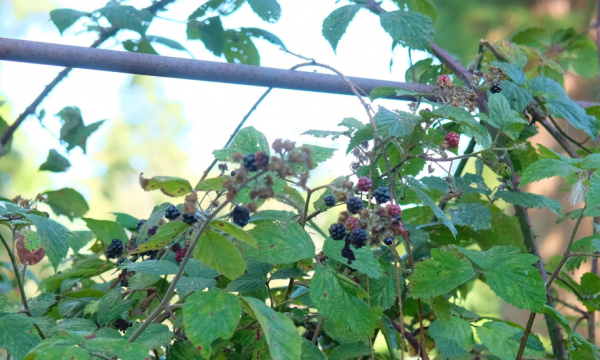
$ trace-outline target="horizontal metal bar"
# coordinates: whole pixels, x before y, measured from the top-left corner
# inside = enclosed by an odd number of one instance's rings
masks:
[[[255,66],[188,59],[92,48],[63,45],[5,38],[0,38],[0,60],[20,62],[123,73],[162,77],[266,87],[347,95],[354,95],[347,85],[339,76],[334,75]],[[347,78],[367,94],[377,87],[396,87],[414,91],[423,94],[431,94],[433,87],[429,85],[352,77]],[[584,101],[575,101],[583,107],[595,106],[600,104]],[[415,100],[410,96],[391,96],[390,99],[407,100]]]

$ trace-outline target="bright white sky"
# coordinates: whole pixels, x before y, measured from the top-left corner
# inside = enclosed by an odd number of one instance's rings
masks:
[[[407,52],[397,48],[391,72],[390,65],[392,39],[380,27],[378,17],[365,10],[360,11],[339,44],[336,55],[321,34],[321,23],[332,10],[346,3],[335,4],[334,0],[279,0],[282,7],[282,17],[277,24],[266,23],[253,13],[247,4],[231,16],[223,18],[224,26],[229,29],[242,26],[263,28],[279,36],[290,50],[330,65],[351,76],[402,81],[408,65]],[[79,148],[71,151],[69,158],[73,166],[67,173],[51,175],[55,188],[73,186],[75,181],[101,175],[104,167],[92,159],[95,153],[102,150],[111,125],[110,119],[121,118],[133,122],[141,122],[140,115],[152,110],[152,104],[136,101],[137,96],[127,86],[131,75],[75,69],[51,94],[38,109],[45,108],[47,115],[45,123],[57,133],[60,125],[53,115],[66,106],[79,106],[87,124],[104,118],[109,120],[88,142],[88,156],[84,155]],[[298,135],[309,129],[335,130],[337,125],[344,117],[354,117],[367,123],[366,114],[355,97],[283,90],[274,90],[246,123],[263,131],[270,142],[276,138],[289,138],[299,142],[338,148],[335,159],[320,167],[317,175],[334,176],[348,172],[349,159],[345,158],[346,139],[337,142]],[[184,117],[190,122],[190,130],[184,143],[193,154],[191,167],[200,174],[212,159],[211,151],[222,147],[233,129],[264,90],[264,88],[171,79],[159,79],[158,95],[181,104]],[[0,61],[0,92],[8,97],[13,113],[12,121],[57,74],[60,68]],[[81,28],[81,23],[68,30],[61,36],[46,14],[40,14],[26,24],[10,18],[3,19],[0,36],[88,47],[97,37],[93,34],[76,34]],[[185,25],[156,18],[146,33],[176,39],[190,50],[198,60],[222,61],[208,52],[200,41],[186,41]],[[61,149],[57,141],[31,117],[19,131],[26,133],[37,154],[37,164],[44,163],[49,148]],[[281,68],[288,68],[301,61],[265,41],[257,40],[262,66]],[[162,16],[183,20],[206,0],[181,0],[169,6],[169,11]],[[102,7],[108,0],[56,0],[60,7],[89,11]],[[163,55],[185,57],[189,55],[156,44],[156,49]],[[388,100],[378,100],[375,104],[394,109],[406,107],[405,103]],[[152,159],[136,159],[130,163],[142,173]],[[145,0],[133,0],[126,3],[142,9],[150,3]],[[3,2],[0,18],[8,16],[10,3]],[[138,38],[135,32],[122,32],[119,39]],[[123,50],[113,39],[103,46],[117,50]],[[427,56],[423,53],[415,53],[412,60],[417,61]],[[149,176],[179,174],[145,174]],[[395,5],[385,4],[392,11]]]

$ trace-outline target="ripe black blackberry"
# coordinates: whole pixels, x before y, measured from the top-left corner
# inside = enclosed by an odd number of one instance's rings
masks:
[[[123,332],[125,332],[128,328],[132,326],[134,324],[131,322],[129,322],[123,319],[117,319],[114,323],[115,328]]]
[[[258,170],[258,166],[256,164],[256,159],[254,154],[249,154],[245,156],[244,156],[243,160],[244,166],[248,171],[253,172],[257,171]]]
[[[125,288],[129,287],[129,284],[128,279],[123,279],[122,281],[121,279],[120,286],[123,287],[127,287]]]
[[[248,223],[250,218],[250,214],[248,209],[244,207],[238,206],[236,206],[231,213],[233,220],[234,223],[239,226],[242,227],[246,226]]]
[[[146,220],[144,219],[140,219],[142,220],[139,220],[136,226],[136,232],[139,232],[141,228],[146,222]]]
[[[345,237],[346,233],[346,229],[344,225],[342,224],[335,223],[330,226],[329,231],[331,238],[335,240],[341,240]]]
[[[119,258],[116,264],[118,266],[122,264],[126,259],[124,257],[120,257],[122,258]]]
[[[123,245],[120,239],[113,239],[111,243],[106,249],[105,254],[108,259],[113,258],[117,258],[121,257],[123,250]]]
[[[156,234],[158,227],[159,226],[154,226],[148,229],[148,235],[152,236]]]
[[[350,248],[348,244],[346,244],[342,250],[341,253],[342,257],[346,258],[348,260],[347,264],[349,265],[355,260],[355,256],[353,251]]]
[[[363,208],[363,203],[361,199],[357,197],[351,197],[346,201],[347,209],[347,210],[353,214],[355,214],[360,210]]]
[[[232,171],[230,175],[232,176],[230,177],[235,177],[237,175],[237,171],[233,170],[235,171]]]
[[[159,252],[158,250],[150,250],[142,253],[140,254],[143,256],[148,256],[149,258],[149,260],[155,260]]]
[[[324,202],[326,206],[331,207],[335,205],[336,201],[333,195],[329,194],[331,195],[327,195],[324,199]]]
[[[495,93],[493,94],[500,93],[502,90],[502,84],[498,82],[494,82],[490,88],[490,92]]]
[[[189,225],[191,225],[197,221],[198,221],[199,218],[195,215],[197,214],[183,214],[182,216],[182,220]]]
[[[177,252],[181,249],[181,245],[179,243],[175,243],[170,247],[171,251],[176,253]]]
[[[360,248],[366,245],[367,238],[367,234],[365,230],[363,229],[356,229],[354,230],[353,230],[349,233],[348,238],[355,248]]]
[[[373,196],[378,204],[381,204],[386,202],[390,200],[391,198],[389,191],[390,190],[386,187],[381,186],[377,188],[373,194]]]
[[[393,244],[393,238],[387,238],[384,240],[384,244],[390,246]]]
[[[174,220],[180,216],[181,212],[172,204],[171,203],[167,209],[166,209],[165,213],[165,217],[170,220]]]

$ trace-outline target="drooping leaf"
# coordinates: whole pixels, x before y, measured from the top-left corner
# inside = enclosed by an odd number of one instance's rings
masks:
[[[511,204],[521,206],[527,208],[540,208],[545,207],[552,211],[558,215],[562,215],[562,205],[557,200],[551,199],[541,195],[529,193],[513,191],[497,191],[495,196]]]
[[[95,234],[98,240],[102,241],[105,245],[110,245],[113,239],[117,239],[121,240],[123,244],[127,243],[129,240],[127,235],[123,227],[115,222],[106,220],[98,220],[84,217],[82,219],[86,224],[89,229]]]
[[[78,253],[83,247],[96,237],[92,231],[72,231],[69,235],[69,239],[70,247],[73,249],[74,253]]]
[[[433,40],[434,29],[432,19],[418,12],[398,10],[398,11],[387,12],[380,15],[381,25],[386,32],[391,35],[392,39],[403,46],[418,50],[427,50],[430,44]]]
[[[415,264],[415,270],[409,279],[410,283],[411,295],[414,298],[431,298],[448,293],[458,286],[469,280],[475,275],[472,266],[468,260],[460,258],[456,253],[447,253],[438,249],[432,249],[431,254],[432,258]]]
[[[152,13],[147,10],[139,10],[131,6],[125,5],[121,5],[115,2],[111,2],[105,7],[97,11],[108,20],[112,26],[122,29],[127,29],[132,30],[144,35],[153,17]]]
[[[61,120],[63,124],[60,131],[60,140],[67,143],[67,152],[78,146],[82,149],[85,154],[86,148],[87,138],[101,126],[104,121],[99,121],[86,126],[83,121],[82,115],[80,109],[76,107],[64,107],[57,115]]]
[[[456,237],[457,231],[453,223],[448,217],[430,197],[422,190],[416,189],[417,194],[422,203],[430,207],[437,218],[443,222],[448,228],[452,234]]]
[[[504,322],[490,321],[477,328],[477,334],[483,343],[489,348],[491,352],[502,360],[512,360],[516,358],[523,332],[521,329],[510,326]],[[523,355],[526,357],[544,357],[544,347],[531,333],[529,335]]]
[[[509,102],[511,109],[520,114],[530,103],[532,98],[532,94],[531,89],[525,89],[508,80],[502,81],[502,93],[506,98]]]
[[[76,23],[80,18],[91,15],[90,13],[69,9],[63,8],[65,9],[55,9],[50,12],[50,18],[57,28],[62,35],[64,31]]]
[[[219,191],[223,189],[223,183],[229,179],[226,177],[218,177],[216,178],[206,179],[201,181],[196,185],[195,190],[204,191]]]
[[[358,11],[364,6],[355,4],[353,5],[348,5],[335,9],[323,22],[322,33],[325,38],[331,45],[335,53],[338,44],[341,38],[344,34],[349,24],[355,16]]]
[[[262,29],[249,27],[242,27],[241,30],[245,35],[250,37],[264,40],[269,42],[275,45],[285,49],[286,48],[282,40],[272,33]]]
[[[182,221],[172,221],[159,227],[154,235],[151,236],[147,242],[141,244],[137,247],[136,252],[144,252],[149,250],[153,250],[161,248],[168,244],[187,230],[190,226],[186,223]]]
[[[201,40],[204,44],[207,50],[211,51],[216,56],[221,56],[223,53],[225,38],[225,32],[221,20],[219,16],[214,16],[200,21],[192,20],[187,23],[187,40]]]
[[[483,117],[486,114],[481,114],[485,121],[491,125],[501,130],[509,137],[514,140],[518,137],[518,132],[514,127],[515,124],[527,124],[527,121],[520,117],[518,113],[511,109],[509,102],[503,94],[492,94],[488,100],[490,111],[489,116]]]
[[[554,159],[541,159],[526,168],[521,179],[521,185],[523,185],[544,179],[556,176],[559,176],[563,178],[580,171],[580,169],[563,161]]]
[[[258,247],[257,243],[253,236],[249,233],[238,227],[230,223],[220,220],[213,220],[210,225],[214,229],[220,230],[233,237],[256,248]]]
[[[123,42],[123,48],[128,51],[131,52],[149,54],[154,55],[158,55],[158,52],[154,48],[149,41],[141,40],[134,41],[132,40],[127,40]]]
[[[188,194],[192,191],[192,187],[188,180],[176,177],[162,176],[157,176],[148,179],[143,177],[143,172],[139,177],[139,181],[142,188],[146,191],[151,191],[159,189],[164,194],[168,196],[174,197],[178,197],[183,196]]]
[[[365,274],[374,279],[381,278],[383,273],[381,266],[375,258],[372,251],[366,247],[361,247],[363,248],[353,250],[356,260],[352,261],[348,266]],[[336,241],[329,237],[328,236],[323,246],[323,252],[330,258],[347,265],[347,259],[341,256],[341,251],[345,244],[344,241]]]
[[[122,312],[129,310],[137,300],[133,299],[124,299],[120,288],[115,288],[102,297],[98,305],[98,316],[97,320],[100,325],[104,325],[111,321],[116,319],[120,317]]]
[[[257,249],[246,247],[244,253],[249,257],[261,261],[273,264],[282,263],[288,263],[314,257],[315,251],[315,246],[307,232],[301,226],[295,222],[274,222],[263,222],[253,229],[252,234],[258,245]]]
[[[266,339],[269,349],[270,356],[274,360],[291,360],[300,359],[301,355],[301,347],[302,341],[292,320],[285,315],[272,309],[259,299],[248,297],[240,297],[239,299],[247,313],[254,317],[260,325]]]
[[[33,317],[40,317],[46,313],[49,308],[57,302],[55,294],[43,293],[34,298],[29,300],[29,306],[31,310]]]
[[[246,268],[246,264],[237,248],[222,235],[214,231],[206,230],[202,235],[197,245],[194,250],[193,256],[204,264],[233,280],[243,274]]]
[[[261,19],[270,23],[276,23],[281,16],[281,8],[277,0],[247,0],[249,5],[252,9]]]
[[[429,332],[439,350],[441,351],[443,359],[467,355],[473,349],[473,332],[470,323],[467,321],[455,316],[451,316],[448,322],[444,324],[438,319],[432,322],[429,328]]]
[[[183,314],[186,333],[189,339],[197,348],[205,359],[210,357],[212,351],[211,344],[215,339],[221,338],[225,341],[233,336],[235,330],[241,313],[241,309],[237,297],[217,289],[205,292],[196,292],[189,296],[183,306]]]
[[[224,34],[224,39],[225,37],[223,52],[227,61],[231,63],[259,66],[260,64],[260,55],[252,39],[244,32],[240,30],[226,30]]]
[[[112,214],[116,216],[116,218],[115,222],[125,228],[131,231],[133,231],[136,229],[139,219],[136,218],[128,214],[116,212],[112,212]]]
[[[227,285],[226,290],[232,292],[246,292],[255,291],[264,288],[267,281],[266,276],[253,272],[249,272],[237,278]]]
[[[50,149],[46,162],[40,165],[39,169],[40,171],[63,172],[67,170],[71,165],[69,161],[65,157],[60,154],[54,149]]]
[[[47,198],[47,203],[56,215],[66,215],[71,221],[76,217],[81,217],[90,209],[84,197],[80,193],[73,189],[69,188],[64,188],[56,191],[47,191],[43,193]]]
[[[369,294],[371,298],[371,306],[375,307],[379,307],[385,310],[389,309],[397,300],[397,285],[394,266],[392,263],[379,259],[379,262],[383,271],[383,276],[376,278],[371,278],[370,281]],[[401,288],[404,286],[404,280],[401,274],[399,280]]]

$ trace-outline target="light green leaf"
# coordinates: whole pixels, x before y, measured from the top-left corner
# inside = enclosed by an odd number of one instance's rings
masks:
[[[248,257],[273,264],[282,263],[289,263],[313,257],[315,253],[315,247],[310,236],[300,225],[295,222],[263,222],[253,229],[252,234],[256,240],[259,248],[255,249],[245,246],[244,252]]]
[[[373,255],[373,252],[367,247],[361,247],[363,248],[353,250],[356,260],[347,266],[363,273],[374,279],[381,278],[383,273],[380,265]],[[336,241],[329,237],[325,241],[323,247],[323,252],[330,258],[343,264],[347,264],[347,260],[341,254],[342,249],[345,245],[344,241]]]
[[[571,331],[571,328],[568,320],[559,312],[554,308],[546,304],[544,308],[545,312],[545,314],[549,315],[561,324],[565,329],[568,335]]]
[[[409,279],[410,283],[411,295],[414,299],[421,298],[431,298],[445,294],[472,278],[475,274],[471,264],[468,260],[460,258],[457,253],[447,253],[438,249],[432,249],[431,254],[432,258],[415,264],[415,270]]]
[[[47,198],[47,203],[56,215],[66,215],[71,221],[76,217],[81,217],[90,209],[84,197],[80,193],[73,189],[69,188],[64,188],[56,191],[47,191],[43,193]]]
[[[511,109],[509,102],[502,94],[492,94],[489,98],[489,102],[490,112],[488,117],[484,117],[485,114],[481,114],[482,118],[491,125],[501,130],[509,137],[514,140],[518,137],[518,131],[512,127],[516,124],[528,124],[528,122],[520,117],[518,113]]]
[[[50,18],[57,28],[62,35],[66,29],[70,27],[74,24],[82,17],[90,16],[92,14],[85,12],[79,11],[71,9],[55,9],[50,12]]]
[[[331,45],[334,51],[334,53],[341,38],[344,34],[349,24],[355,16],[358,11],[364,6],[356,4],[353,5],[348,5],[338,8],[328,15],[323,22],[322,29],[322,33],[325,38]]]
[[[162,176],[156,176],[152,178],[148,179],[144,178],[142,173],[139,177],[139,181],[142,188],[146,191],[150,191],[160,189],[162,193],[168,196],[174,197],[178,197],[183,196],[189,194],[192,190],[191,185],[188,180],[176,177]]]
[[[190,226],[186,223],[182,221],[172,221],[159,227],[154,235],[150,237],[148,241],[139,245],[136,250],[136,252],[141,252],[158,249],[163,247],[168,244],[187,230]]]
[[[379,131],[379,135],[384,136],[391,136],[399,138],[404,138],[408,136],[413,132],[414,128],[421,120],[419,116],[404,112],[394,112],[380,106],[378,113],[374,117],[375,122]]]
[[[74,253],[78,253],[80,249],[87,245],[90,241],[96,238],[96,237],[92,231],[72,231],[69,235],[69,239],[70,247],[73,249]]]
[[[530,103],[532,98],[532,93],[530,89],[525,89],[508,80],[502,81],[502,94],[506,97],[509,102],[511,109],[520,114]]]
[[[71,318],[63,320],[57,324],[57,330],[77,334],[88,335],[95,332],[98,328],[94,322],[90,320],[82,318]]]
[[[508,203],[515,205],[521,206],[527,208],[540,208],[545,207],[552,211],[558,215],[562,215],[562,205],[557,200],[551,199],[541,195],[529,193],[514,191],[499,191],[495,193],[495,197],[499,198]]]
[[[499,67],[511,78],[513,82],[517,84],[522,86],[526,84],[526,77],[524,72],[522,68],[515,64],[510,63],[506,62],[493,61],[491,64],[494,66]]]
[[[453,223],[448,217],[445,212],[441,210],[437,204],[424,192],[422,190],[416,189],[417,194],[422,203],[430,207],[437,218],[442,221],[454,236],[456,237],[457,231]]]
[[[248,297],[240,297],[239,299],[247,312],[257,320],[263,330],[269,349],[270,355],[273,360],[296,360],[301,358],[301,347],[302,341],[292,320],[285,315],[277,312],[272,309],[259,299]]]
[[[210,226],[214,229],[220,230],[237,239],[252,246],[252,247],[257,248],[258,246],[257,242],[251,234],[236,226],[230,223],[220,220],[212,220]]]
[[[281,8],[279,4],[276,0],[247,0],[249,5],[252,9],[261,19],[270,23],[276,23],[281,16]]]
[[[458,226],[471,226],[476,231],[491,228],[491,221],[492,215],[488,208],[480,204],[470,203],[461,203],[455,208],[451,208],[449,212],[452,218],[453,223]]]
[[[433,22],[431,18],[418,12],[398,10],[398,11],[387,12],[380,14],[381,25],[386,32],[391,35],[392,39],[403,46],[418,50],[425,50],[429,49],[430,44],[433,40],[434,31]]]
[[[398,295],[395,271],[393,264],[380,258],[379,262],[383,271],[383,275],[378,278],[371,278],[370,281],[369,293],[371,300],[371,305],[374,307],[379,307],[385,310],[389,309],[397,300],[397,293]],[[399,281],[402,287],[404,284],[404,280],[401,275]],[[329,239],[325,241],[331,240]]]
[[[429,332],[439,350],[441,351],[443,359],[454,357],[465,356],[473,349],[473,333],[469,322],[458,317],[451,316],[448,322],[444,324],[438,319],[432,322],[429,328]]]
[[[223,189],[223,183],[229,179],[229,178],[224,176],[222,177],[218,177],[199,181],[195,188],[195,190],[204,191],[219,191]]]
[[[600,292],[600,278],[597,274],[591,273],[586,273],[582,276],[581,281],[581,287],[585,295],[593,296]]]
[[[176,289],[178,293],[180,298],[182,298],[188,294],[194,292],[198,291],[202,291],[207,288],[212,290],[217,283],[215,279],[201,278],[185,277],[181,277],[179,281],[176,286]],[[131,279],[130,281],[130,288],[131,286]]]
[[[339,360],[360,358],[363,356],[370,355],[370,349],[368,345],[363,342],[360,342],[352,344],[341,344],[335,348],[333,350],[329,355],[328,360]]]
[[[189,296],[183,306],[183,314],[186,333],[191,342],[196,346],[204,358],[210,358],[212,350],[211,343],[216,339],[221,338],[226,340],[232,337],[237,325],[238,320],[241,315],[241,309],[236,296],[217,289],[205,292],[196,292]]]
[[[123,262],[119,267],[121,269],[127,269],[128,271],[132,271],[136,273],[151,275],[156,275],[158,276],[175,274],[179,271],[179,266],[172,262],[167,260],[145,260],[147,261],[132,263],[134,262],[127,261]]]
[[[569,356],[570,354],[572,360],[598,360],[599,358],[598,353],[600,350],[596,345],[589,342],[580,334],[577,332],[573,331],[570,333],[571,337],[571,342],[573,346],[569,351]]]
[[[351,337],[357,339],[353,342],[363,340],[367,337],[372,336],[383,312],[380,308],[374,309],[370,307],[356,295],[362,293],[363,298],[366,294],[352,282],[342,277],[338,277],[333,269],[327,266],[319,266],[316,270],[311,283],[311,289],[310,296],[311,300],[322,316],[335,327],[339,328]],[[354,314],[349,317],[348,314]]]
[[[510,326],[504,322],[490,321],[477,328],[477,334],[483,343],[489,348],[491,352],[502,360],[515,360],[519,347],[521,338],[524,332],[518,328]],[[543,345],[531,334],[529,334],[523,356],[537,358],[543,358],[545,353]]]
[[[115,222],[106,220],[99,220],[88,218],[81,218],[86,224],[89,229],[95,234],[98,240],[102,241],[105,245],[110,245],[113,239],[119,239],[124,244],[129,241],[128,237],[123,227]]]
[[[133,231],[136,229],[139,219],[136,218],[128,214],[116,212],[112,212],[110,213],[116,216],[116,218],[115,222],[125,228],[131,231]]]
[[[22,359],[27,354],[29,350],[36,346],[40,340],[37,330],[33,327],[34,321],[25,314],[3,313],[0,312],[0,348],[6,349],[8,353],[17,358]]]
[[[521,186],[529,183],[536,182],[543,179],[559,176],[563,178],[582,170],[574,166],[559,160],[553,159],[543,159],[537,161],[526,168],[521,179]]]
[[[38,235],[41,241],[42,246],[45,250],[50,261],[55,270],[63,259],[66,257],[69,247],[69,239],[70,239],[68,230],[62,225],[45,217],[33,214],[25,214],[23,215],[36,227]]]
[[[600,154],[590,154],[585,157],[581,163],[582,170],[583,169],[591,169],[595,170],[596,169],[600,169]]]
[[[301,360],[327,360],[327,358],[323,352],[314,344],[309,340],[303,337],[302,339],[301,352]]]
[[[202,235],[194,251],[193,256],[204,264],[233,280],[243,274],[246,268],[246,264],[237,248],[222,235],[213,231],[206,230]]]
[[[40,171],[63,172],[67,170],[71,165],[67,158],[58,153],[55,149],[50,149],[46,162],[40,165],[39,170]]]
[[[156,324],[150,324],[140,335],[134,342],[140,344],[144,345],[147,349],[155,348],[159,348],[170,342],[172,340],[173,334],[169,329],[167,325],[154,323]],[[136,330],[141,326],[141,323],[134,323],[133,327],[128,328],[125,334],[125,338],[131,337]]]
[[[102,297],[98,305],[98,316],[97,320],[100,325],[104,325],[120,317],[122,313],[130,309],[136,301],[135,299],[124,299],[120,288],[115,288]]]
[[[265,136],[253,127],[246,127],[239,131],[229,148],[213,151],[213,155],[219,160],[233,162],[231,156],[239,151],[244,155],[246,155],[260,151],[263,151],[269,154],[269,145]]]
[[[491,289],[500,297],[507,302],[521,309],[527,309],[538,313],[544,311],[544,305],[546,301],[546,289],[543,281],[537,269],[532,265],[540,259],[532,255],[528,254],[520,254],[520,250],[514,247],[502,246],[496,246],[485,252],[464,249],[457,247],[460,251],[466,255],[474,262],[486,271],[486,280]]]

